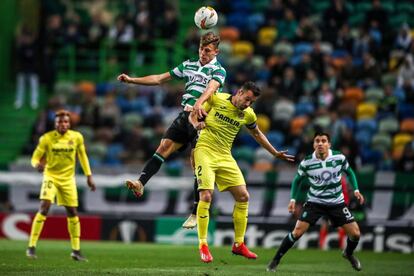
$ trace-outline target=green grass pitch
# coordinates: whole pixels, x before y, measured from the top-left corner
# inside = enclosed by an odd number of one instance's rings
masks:
[[[12,241],[2,239],[0,243],[0,275],[205,275],[273,275],[265,271],[266,265],[274,253],[274,249],[257,248],[253,250],[260,256],[257,260],[249,260],[231,254],[231,247],[211,247],[211,251],[214,257],[214,262],[209,264],[201,263],[196,245],[192,246],[181,246],[137,243],[133,244],[127,244],[112,242],[82,242],[82,251],[90,260],[86,263],[78,263],[70,259],[70,241],[39,241],[37,250],[38,260],[30,260],[26,258],[25,253],[27,243],[22,241]],[[339,250],[326,251],[314,250],[299,250],[293,249],[287,253],[277,271],[276,275],[347,275],[356,273],[347,261],[342,258]],[[361,275],[414,275],[414,254],[386,253],[374,253],[365,251],[356,253],[363,265],[363,270],[357,274]]]

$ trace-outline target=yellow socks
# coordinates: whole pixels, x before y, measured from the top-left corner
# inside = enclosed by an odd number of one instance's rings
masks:
[[[247,202],[235,202],[233,213],[233,218],[235,237],[235,242],[239,244],[244,242],[244,238],[246,230],[248,217],[248,207],[249,203]]]
[[[72,249],[75,250],[80,250],[80,234],[81,234],[79,217],[77,216],[73,216],[75,217],[68,217],[67,219],[68,231],[70,235]]]
[[[208,225],[209,223],[209,212],[210,204],[209,202],[205,202],[200,200],[197,209],[197,225],[198,235],[200,246],[203,244],[207,244]]]
[[[43,216],[41,213],[37,212],[32,222],[31,232],[30,234],[29,247],[36,247],[37,243],[46,219],[46,216]]]

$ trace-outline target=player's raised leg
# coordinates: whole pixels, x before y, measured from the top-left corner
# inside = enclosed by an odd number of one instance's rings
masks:
[[[136,197],[142,196],[144,192],[144,187],[154,174],[156,174],[165,160],[167,158],[174,152],[178,150],[183,145],[167,138],[161,140],[161,142],[153,156],[148,160],[143,169],[140,175],[138,180],[126,180],[126,185],[129,189],[133,191]]]

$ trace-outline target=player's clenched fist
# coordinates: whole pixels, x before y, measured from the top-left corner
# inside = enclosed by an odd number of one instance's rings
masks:
[[[123,73],[124,74],[119,75],[117,78],[118,81],[125,82],[127,83],[130,82],[130,78],[131,79],[128,75]]]

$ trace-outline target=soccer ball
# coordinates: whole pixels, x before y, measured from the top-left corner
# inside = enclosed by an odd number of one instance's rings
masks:
[[[211,7],[207,6],[203,6],[197,10],[194,17],[194,21],[197,27],[201,29],[208,29],[215,26],[217,24],[218,18],[217,12]]]

